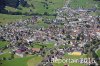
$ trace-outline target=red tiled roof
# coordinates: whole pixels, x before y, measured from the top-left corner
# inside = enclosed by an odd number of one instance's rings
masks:
[[[38,52],[40,51],[40,48],[32,48],[32,51],[35,52],[35,51]]]

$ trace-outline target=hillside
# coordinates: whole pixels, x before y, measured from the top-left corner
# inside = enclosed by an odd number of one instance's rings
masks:
[[[56,9],[62,7],[64,4],[65,0],[0,0],[0,12],[5,14],[20,15],[44,15],[46,13],[48,15],[52,15],[56,14],[55,11]],[[89,8],[87,9],[95,8],[100,9],[100,0],[69,0],[71,1],[69,5],[70,7],[75,8]]]
[[[50,17],[50,18],[55,16],[56,15],[55,11],[57,8],[61,8],[64,4],[64,1],[66,0],[0,0],[0,14],[1,12],[0,17],[0,24],[10,22],[16,21],[17,19],[17,21],[21,19],[25,19],[30,17],[34,15],[39,15],[45,17]]]
[[[55,17],[56,15],[56,9],[63,7],[64,4],[66,0],[0,0],[0,22],[2,25],[2,22],[7,22],[5,23],[10,22],[11,22],[16,20],[16,16],[18,21],[20,19],[24,19],[30,17],[34,15],[39,15],[45,17],[45,16],[48,17],[48,15],[51,19],[51,17]],[[95,14],[98,15],[100,15],[99,11],[100,7],[100,0],[69,0],[71,1],[69,5],[70,7],[74,9],[79,8],[86,8],[90,9],[95,8],[98,10]],[[15,17],[13,17],[15,19],[12,19],[12,16],[10,20],[10,17],[8,17],[13,15]],[[27,16],[29,17],[26,17]]]
[[[56,1],[52,0],[0,0],[0,12],[3,13],[17,15],[21,15],[21,14],[25,15],[29,15],[33,14],[40,15],[45,14],[43,13],[47,12],[47,14],[55,14],[55,10],[58,8],[62,7],[64,3],[64,0],[54,0]]]

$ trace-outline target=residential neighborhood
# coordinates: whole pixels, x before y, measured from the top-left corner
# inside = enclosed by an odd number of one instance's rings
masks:
[[[63,7],[59,8],[56,10],[56,14],[57,14],[55,19],[46,19],[41,16],[37,15],[34,15],[30,18],[26,19],[22,19],[18,21],[5,24],[6,25],[0,25],[0,44],[4,44],[2,45],[4,46],[0,45],[0,66],[7,66],[6,63],[10,63],[10,61],[13,62],[17,62],[15,63],[16,65],[18,61],[19,65],[20,64],[17,59],[21,59],[23,64],[18,66],[74,66],[74,64],[77,64],[75,66],[100,66],[100,44],[100,15],[93,15],[90,13],[94,13],[97,11],[96,8],[89,9],[81,8],[81,7],[74,9],[69,6],[71,0],[65,0],[65,5],[64,3]],[[64,63],[60,63],[59,59],[63,60],[64,59],[73,59],[68,62]],[[23,61],[27,59],[31,59],[32,60],[27,60],[27,65],[24,65]],[[85,62],[82,62],[82,59],[86,59]],[[73,61],[72,63],[72,60],[74,60],[78,61],[76,63]],[[7,53],[11,55],[6,57]],[[14,65],[13,63],[12,63],[11,66]],[[57,63],[54,62],[59,62]]]

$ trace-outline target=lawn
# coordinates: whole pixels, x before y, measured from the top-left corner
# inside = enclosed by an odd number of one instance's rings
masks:
[[[100,48],[97,52],[97,54],[100,58]]]
[[[27,61],[33,57],[26,57],[24,58],[17,58],[12,60],[4,61],[0,61],[2,62],[1,66],[27,66]]]
[[[33,58],[29,60],[28,60],[27,64],[29,65],[27,66],[38,66],[36,65],[42,61],[42,57],[41,56],[37,56]]]
[[[45,42],[44,43],[46,47],[47,45],[47,48],[53,48],[55,43],[56,42],[51,41],[47,41]]]
[[[34,27],[40,27],[38,28],[42,27],[46,28],[50,25],[45,23],[41,20],[38,20],[36,24],[34,24]]]
[[[15,56],[15,58],[11,60],[6,60],[0,61],[2,64],[0,64],[0,66],[26,66],[30,65],[28,66],[32,65],[32,61],[35,65],[36,64],[40,61],[42,60],[42,58],[38,56],[37,56],[33,55],[35,56],[30,56],[21,58],[17,56]],[[10,58],[11,56],[11,54],[9,53],[4,54],[0,55],[0,58],[6,57],[4,58]]]
[[[30,3],[33,3],[35,8],[34,10],[36,13],[40,13],[43,14],[44,12],[48,12],[49,14],[53,14],[57,8],[61,8],[63,6],[64,2],[64,0],[46,0],[48,1],[42,0],[31,0],[32,2]],[[45,3],[49,4],[48,5],[48,9],[47,9],[43,6],[46,5],[44,3]],[[43,2],[44,2],[43,4],[42,1]],[[50,3],[51,2],[53,3]]]
[[[72,46],[70,45],[60,45],[59,48],[62,49],[66,47],[67,48]]]
[[[92,8],[97,7],[98,9],[99,4],[97,0],[97,2],[93,0],[71,0],[70,5],[71,8]]]
[[[31,45],[35,48],[42,48],[42,46],[47,46],[45,47],[50,48],[54,47],[54,42],[45,42],[43,43],[34,43]]]
[[[37,65],[40,61],[41,63],[42,57],[40,56],[35,56],[37,55],[31,56],[27,56],[22,58],[16,55],[14,55],[14,59],[10,60],[1,60],[0,63],[3,63],[1,64],[0,65],[1,66],[36,66],[36,63]],[[0,55],[0,59],[3,58],[7,58],[5,59],[11,58],[11,53],[5,53]]]
[[[4,58],[3,57],[7,58],[11,58],[11,53],[6,52],[6,53],[0,55],[0,58]],[[19,56],[15,55],[14,54],[14,58],[21,58]]]
[[[10,58],[11,56],[11,54],[10,53],[7,53],[0,55],[0,58],[6,57],[4,58]]]
[[[10,43],[6,41],[0,41],[0,48],[4,47]]]
[[[42,57],[39,56],[30,56],[30,57],[24,57],[24,58],[15,58],[13,60],[5,60],[5,61],[1,61],[2,63],[0,66],[36,66],[38,63],[41,62],[42,59]],[[10,57],[10,54],[5,54],[5,55],[4,54],[2,55],[0,57],[6,57],[6,58],[9,58]],[[3,55],[4,55],[4,56]]]
[[[19,15],[12,15],[4,14],[0,14],[0,25],[7,24],[5,23],[15,22],[20,20],[25,19],[32,17],[33,16],[29,16]]]

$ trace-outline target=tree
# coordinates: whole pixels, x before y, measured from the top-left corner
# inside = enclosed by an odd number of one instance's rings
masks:
[[[1,10],[5,8],[6,4],[6,1],[4,0],[0,0],[0,13],[1,11]]]
[[[48,12],[44,12],[44,15],[48,15]]]
[[[4,58],[3,56],[3,60],[6,60],[5,56]]]
[[[15,52],[11,52],[11,59],[14,59],[14,56]]]

